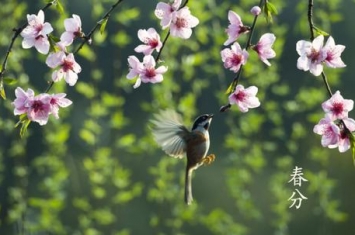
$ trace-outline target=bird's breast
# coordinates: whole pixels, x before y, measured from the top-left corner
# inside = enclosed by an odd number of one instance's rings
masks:
[[[190,165],[194,165],[198,166],[202,159],[206,156],[209,149],[210,143],[209,136],[205,134],[203,134],[199,132],[194,132],[189,139],[187,145],[187,158]]]

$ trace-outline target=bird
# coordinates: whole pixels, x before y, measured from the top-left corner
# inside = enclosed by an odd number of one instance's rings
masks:
[[[215,155],[213,154],[207,155],[210,146],[209,129],[213,116],[213,114],[204,114],[197,117],[194,122],[190,131],[185,125],[182,124],[182,119],[180,114],[173,110],[162,110],[158,113],[154,114],[154,118],[150,120],[153,125],[152,130],[153,136],[156,142],[166,154],[176,158],[182,158],[186,153],[187,160],[185,174],[185,190],[184,199],[186,204],[190,205],[193,201],[191,180],[192,181],[192,172],[202,165],[209,164],[215,160]]]

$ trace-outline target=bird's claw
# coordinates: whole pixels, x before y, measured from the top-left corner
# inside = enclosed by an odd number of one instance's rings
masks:
[[[208,165],[212,163],[215,159],[216,158],[214,154],[211,154],[202,159],[202,164],[204,164]]]

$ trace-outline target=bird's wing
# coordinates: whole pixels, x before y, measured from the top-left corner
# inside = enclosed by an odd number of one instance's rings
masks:
[[[154,119],[150,121],[155,125],[152,129],[153,135],[156,141],[169,156],[182,158],[186,150],[186,140],[185,142],[186,137],[189,133],[189,130],[182,124],[181,120],[181,116],[173,110],[165,110],[154,115]]]

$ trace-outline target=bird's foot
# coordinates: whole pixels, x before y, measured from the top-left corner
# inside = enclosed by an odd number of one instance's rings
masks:
[[[211,154],[202,159],[201,163],[204,164],[208,165],[212,163],[215,159],[216,158],[214,154]]]

